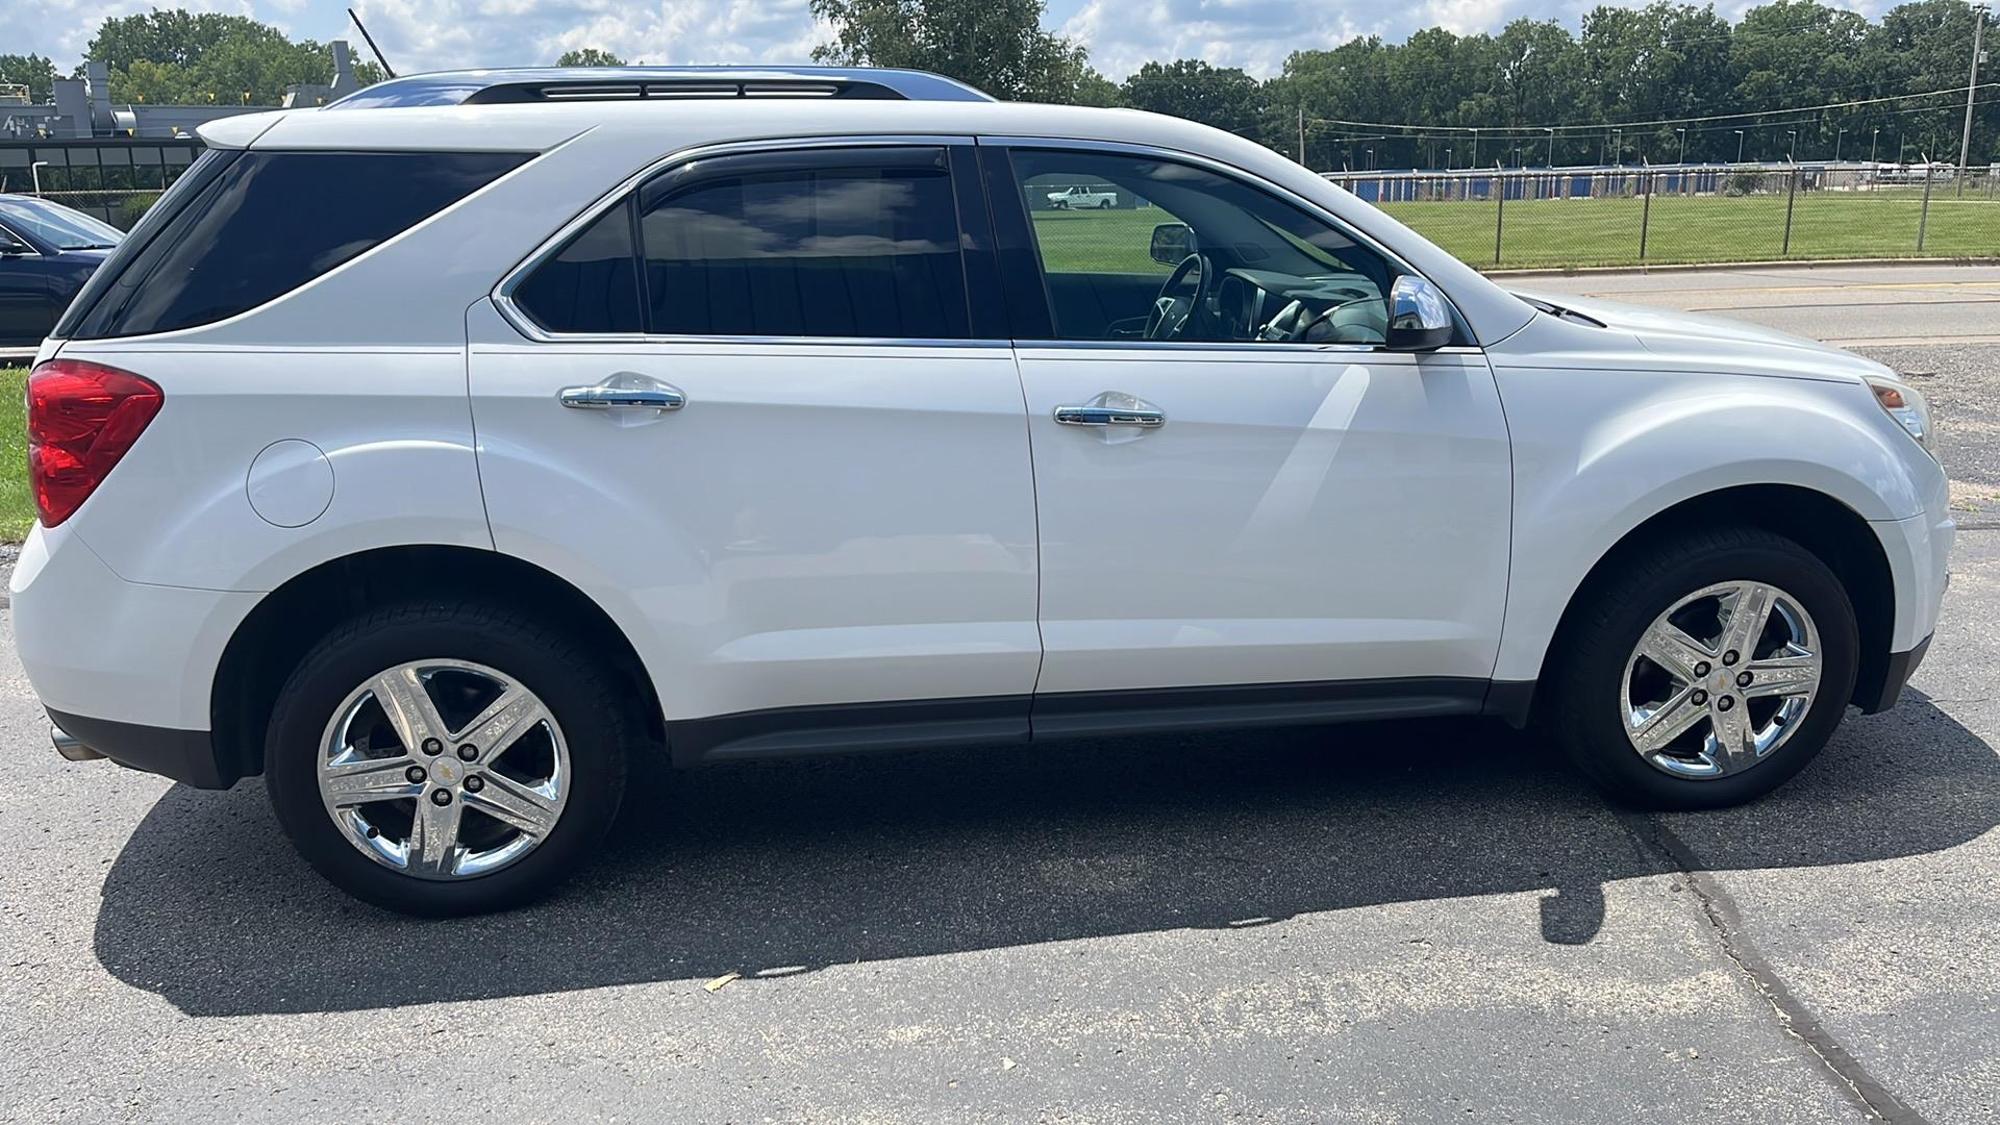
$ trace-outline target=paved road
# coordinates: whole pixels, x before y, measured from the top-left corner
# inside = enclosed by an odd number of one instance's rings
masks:
[[[507,916],[427,925],[389,917],[331,894],[288,852],[254,785],[218,795],[53,756],[8,644],[0,646],[0,828],[9,844],[0,880],[0,1120],[608,1119],[693,1121],[1416,1121],[1987,1122],[2000,1115],[2000,699],[2000,530],[1963,535],[1944,626],[1904,708],[1847,724],[1822,761],[1776,797],[1746,810],[1647,817],[1611,811],[1537,742],[1471,723],[742,766],[643,784],[613,854],[553,903]],[[2000,345],[1925,345],[1954,441],[1985,451],[1967,423]],[[1580,281],[1598,291],[1699,304],[1740,275],[1678,276],[1679,297],[1614,278]],[[1744,292],[1747,316],[1796,315]],[[1952,312],[1907,310],[1883,305],[1884,322]],[[1841,331],[1871,330],[1872,316],[1842,313]],[[1819,300],[1874,302],[1839,286]],[[1784,272],[1743,290],[1801,284]]]

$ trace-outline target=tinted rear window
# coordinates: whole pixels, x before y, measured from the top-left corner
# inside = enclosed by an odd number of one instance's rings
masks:
[[[940,153],[927,153],[924,161],[873,164],[863,152],[852,167],[819,167],[719,178],[674,192],[647,208],[641,219],[650,330],[656,333],[949,339],[967,336],[965,293],[951,183]]]
[[[303,285],[420,222],[528,160],[526,153],[420,153],[246,152],[227,164],[142,242],[135,236],[99,273],[111,272],[87,308],[79,301],[71,336],[84,339],[157,333],[211,323],[261,305]]]
[[[516,304],[536,322],[551,331],[567,333],[640,333],[643,329],[639,291],[639,266],[633,240],[632,200],[628,197],[572,239],[563,250],[532,272],[511,294]]]

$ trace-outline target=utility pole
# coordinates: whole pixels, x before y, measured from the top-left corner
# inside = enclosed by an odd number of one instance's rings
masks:
[[[1972,133],[1974,100],[1977,87],[1986,10],[1984,5],[1973,7],[1975,26],[1962,136],[1957,190],[1962,196],[1964,183],[1969,167],[1969,147]]]
[[[1297,127],[1298,161],[1302,166],[1307,166],[1305,143],[1305,121],[1302,103],[1298,110]]]

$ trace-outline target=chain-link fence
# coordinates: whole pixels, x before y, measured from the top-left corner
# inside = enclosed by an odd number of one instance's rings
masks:
[[[1802,259],[2000,256],[2000,202],[1994,169],[1978,169],[1963,177],[1945,166],[1740,166],[1423,173],[1329,173],[1326,178],[1359,195],[1470,263],[1488,268],[1568,267]]]

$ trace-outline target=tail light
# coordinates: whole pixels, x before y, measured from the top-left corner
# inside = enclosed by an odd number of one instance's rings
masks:
[[[130,372],[79,360],[54,359],[37,366],[31,373],[26,387],[28,451],[31,485],[42,525],[53,528],[68,519],[88,498],[140,436],[164,404],[163,393],[156,384]]]

